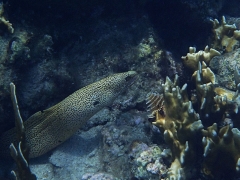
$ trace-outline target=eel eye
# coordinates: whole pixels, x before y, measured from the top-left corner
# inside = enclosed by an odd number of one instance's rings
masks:
[[[124,79],[127,81],[131,80],[133,78],[129,76],[128,76]]]
[[[95,106],[99,104],[101,102],[97,101],[96,101],[92,104]]]

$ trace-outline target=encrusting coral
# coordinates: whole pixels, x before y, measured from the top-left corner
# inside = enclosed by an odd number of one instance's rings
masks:
[[[230,52],[234,50],[239,47],[240,36],[240,32],[237,28],[235,24],[230,25],[229,23],[228,25],[224,16],[222,17],[222,21],[221,25],[217,19],[212,20],[213,25],[214,39],[213,44],[213,48],[221,50],[228,52]]]
[[[10,33],[14,33],[14,29],[11,23],[7,20],[5,18],[3,15],[4,10],[3,5],[3,3],[0,3],[0,23],[1,23],[7,26],[8,30]]]
[[[133,166],[131,172],[135,175],[133,176],[139,179],[153,179],[160,178],[165,176],[167,172],[167,169],[163,159],[166,152],[156,145],[150,146],[142,142],[140,142],[134,141],[131,145],[131,149],[130,156],[132,160],[133,158]]]

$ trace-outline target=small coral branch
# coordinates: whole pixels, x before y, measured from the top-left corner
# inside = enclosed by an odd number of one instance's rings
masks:
[[[10,33],[14,33],[14,29],[12,25],[13,24],[8,21],[8,19],[7,21],[3,15],[4,10],[3,5],[3,3],[0,3],[0,23],[1,23],[7,26],[8,30]]]
[[[217,19],[212,20],[213,26],[213,31],[214,35],[212,47],[215,49],[221,50],[225,52],[230,52],[238,48],[239,48],[240,34],[240,32],[237,28],[235,24],[227,24],[226,19],[223,15],[222,20],[221,24]]]
[[[15,161],[17,165],[17,171],[12,170],[11,172],[14,176],[16,180],[36,180],[36,176],[35,175],[31,173],[28,163],[29,152],[29,148],[27,145],[26,139],[25,136],[25,130],[22,118],[21,117],[18,105],[15,89],[15,85],[12,83],[10,83],[11,95],[11,97],[13,105],[15,117],[15,121],[17,138],[17,143],[15,146],[12,142],[10,146],[10,151],[11,155]]]

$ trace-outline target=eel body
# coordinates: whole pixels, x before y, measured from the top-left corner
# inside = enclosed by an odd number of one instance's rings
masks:
[[[129,71],[127,72],[114,74],[103,79],[99,81],[89,85],[75,92],[57,104],[52,107],[43,111],[40,111],[34,114],[24,122],[27,143],[30,148],[30,152],[29,157],[32,158],[37,157],[49,151],[65,141],[70,137],[82,126],[86,123],[86,121],[103,108],[110,105],[118,95],[120,93],[130,85],[134,80],[136,76],[136,71]],[[0,138],[0,156],[9,156],[9,146],[12,142],[16,142],[16,131],[14,127],[4,133]]]

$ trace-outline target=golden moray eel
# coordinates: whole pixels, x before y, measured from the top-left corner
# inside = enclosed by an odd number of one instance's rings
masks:
[[[34,114],[24,122],[27,143],[30,148],[30,152],[29,157],[32,158],[37,157],[51,150],[68,139],[81,127],[86,123],[86,121],[103,108],[110,105],[119,94],[132,84],[136,77],[137,72],[133,71],[129,71],[127,72],[114,74],[99,81],[89,85],[77,91],[70,95],[62,101],[46,110],[40,111]],[[10,152],[9,147],[12,142],[16,142],[16,135],[15,128],[13,128],[4,133],[0,138],[0,156],[9,156]]]

